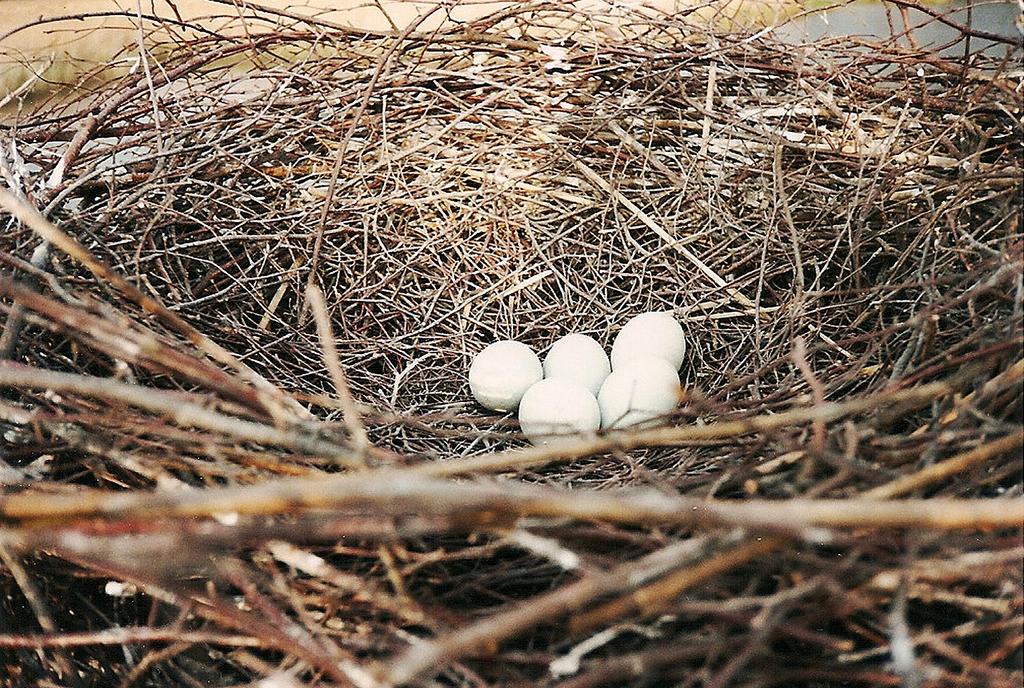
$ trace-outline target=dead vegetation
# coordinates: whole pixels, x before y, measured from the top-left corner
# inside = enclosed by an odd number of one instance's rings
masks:
[[[1022,105],[1018,50],[942,58],[897,39],[878,45],[836,40],[796,47],[768,34],[714,32],[682,15],[623,22],[620,36],[593,36],[591,18],[531,5],[443,32],[357,35],[307,21],[246,41],[203,36],[97,92],[87,113],[56,103],[3,131],[0,310],[4,315],[0,443],[0,686],[462,685],[907,686],[1018,686],[1021,680],[1022,378]],[[683,372],[688,401],[660,428],[591,438],[558,450],[524,448],[513,423],[473,407],[463,375],[472,354],[497,337],[514,336],[541,348],[572,329],[607,340],[633,313],[674,308],[693,345]],[[547,27],[572,20],[584,27],[558,44]]]

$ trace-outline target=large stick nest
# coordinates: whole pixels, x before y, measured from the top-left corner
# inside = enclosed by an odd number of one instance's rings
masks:
[[[648,685],[1019,685],[1021,678],[1021,560],[1022,102],[1017,57],[968,51],[955,60],[900,45],[831,41],[797,47],[766,34],[715,32],[679,17],[605,23],[556,8],[529,7],[433,34],[353,34],[308,22],[238,40],[201,37],[93,93],[90,109],[53,103],[3,131],[4,216],[0,310],[5,314],[0,515],[0,686],[258,685]],[[658,428],[586,439],[558,450],[525,449],[513,419],[484,414],[471,402],[465,375],[471,356],[492,340],[513,336],[542,350],[562,334],[580,330],[607,342],[633,314],[672,308],[689,335],[685,404]]]

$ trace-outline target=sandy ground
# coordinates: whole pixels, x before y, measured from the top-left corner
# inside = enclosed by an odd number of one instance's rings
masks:
[[[274,18],[263,21],[241,18],[242,13],[232,0],[176,0],[172,3],[162,0],[72,0],[64,2],[41,0],[0,0],[0,105],[7,94],[21,87],[26,91],[53,88],[52,83],[71,83],[82,73],[113,60],[126,64],[136,59],[140,37],[156,42],[181,28],[160,21],[198,22],[205,28],[229,34],[256,33],[273,27]],[[370,3],[357,0],[263,0],[257,4],[350,27],[371,30],[402,29],[426,13],[431,13],[420,28],[429,29],[455,21],[462,22],[486,15],[510,4],[501,2],[461,2],[448,12],[436,11],[436,3],[416,1]],[[601,27],[614,31],[616,14],[624,6],[644,5],[651,12],[674,12],[696,0],[622,0],[615,2],[596,0],[579,0],[570,4],[580,11],[602,16]],[[792,6],[794,0],[761,0],[745,6]],[[120,16],[99,16],[103,12]],[[140,23],[137,13],[145,17]]]

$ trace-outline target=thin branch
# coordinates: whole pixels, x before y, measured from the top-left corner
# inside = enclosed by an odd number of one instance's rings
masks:
[[[324,361],[333,383],[342,409],[343,418],[353,443],[353,459],[357,462],[365,462],[365,455],[370,446],[365,427],[362,422],[358,405],[353,397],[340,362],[323,294],[316,285],[308,285],[306,291],[306,297],[315,319]]]
[[[1019,431],[981,445],[973,449],[925,467],[918,471],[862,493],[864,499],[889,499],[912,492],[941,481],[1001,455],[1005,454],[1024,445],[1024,431]]]
[[[739,527],[815,537],[828,537],[820,528],[927,528],[951,530],[1015,527],[1024,522],[1024,498],[961,500],[936,498],[907,501],[806,499],[729,501],[670,497],[655,491],[629,490],[591,492],[538,487],[499,481],[493,484],[460,484],[431,478],[409,471],[387,470],[355,474],[283,480],[258,485],[200,490],[169,494],[83,492],[75,495],[12,494],[0,496],[0,516],[25,523],[42,518],[50,522],[88,517],[147,519],[208,517],[222,513],[251,514],[279,514],[301,509],[364,509],[380,515],[441,515],[461,513],[472,528],[475,513],[514,519],[525,517],[589,519],[626,524],[659,524]]]
[[[0,387],[46,389],[126,404],[157,414],[182,427],[201,428],[243,441],[286,447],[298,451],[331,458],[344,464],[352,464],[354,460],[349,449],[322,439],[300,429],[286,430],[221,414],[195,403],[188,402],[186,395],[119,382],[112,379],[92,377],[32,368],[7,361],[0,361]]]

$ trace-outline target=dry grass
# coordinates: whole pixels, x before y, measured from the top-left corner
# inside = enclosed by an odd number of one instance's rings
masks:
[[[4,228],[0,237],[0,311],[6,314],[1,368],[0,677],[1,686],[597,685],[679,684],[696,686],[1019,685],[1021,674],[1022,378],[1022,149],[1020,75],[989,54],[948,60],[904,47],[831,41],[795,48],[768,35],[710,32],[681,17],[639,20],[624,40],[579,31],[557,51],[537,39],[551,22],[591,21],[553,6],[516,8],[451,31],[359,36],[305,22],[246,43],[208,38],[181,45],[146,72],[103,87],[90,114],[51,109],[3,132]],[[517,337],[541,349],[571,329],[607,340],[634,313],[674,308],[693,345],[682,372],[689,399],[661,428],[586,439],[560,450],[525,449],[512,420],[482,414],[470,401],[464,374],[472,354],[497,337]]]

